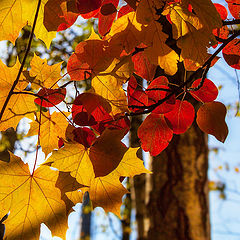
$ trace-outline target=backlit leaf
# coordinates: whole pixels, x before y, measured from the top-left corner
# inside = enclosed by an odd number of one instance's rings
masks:
[[[6,227],[6,235],[8,239],[23,239],[39,240],[40,228],[41,223],[45,223],[51,230],[54,235],[64,238],[67,230],[67,219],[65,203],[61,199],[61,191],[54,186],[58,177],[58,172],[50,170],[48,166],[42,166],[35,170],[33,174],[30,173],[27,165],[23,163],[20,158],[10,153],[11,158],[10,163],[0,162],[0,213],[2,217],[10,211],[10,214],[4,223]]]
[[[35,96],[26,94],[30,92],[22,91],[27,87],[28,83],[22,74],[20,80],[16,87],[16,92],[23,92],[20,94],[16,94],[12,95],[8,103],[5,111],[0,122],[0,130],[3,131],[11,127],[16,128],[20,120],[25,117],[33,118],[33,112],[37,109],[34,103]],[[0,63],[0,90],[1,94],[0,99],[0,108],[1,110],[7,97],[17,76],[20,67],[20,63],[18,61],[14,66],[10,68],[5,65],[1,60]]]
[[[184,101],[176,100],[175,108],[171,111],[165,114],[164,115],[166,119],[170,122],[170,125],[173,131],[173,133],[178,134],[184,133],[192,124],[194,120],[195,115],[195,111],[193,106],[192,105],[192,104],[187,101]]]
[[[41,97],[39,97],[34,100],[34,102],[43,107],[53,107],[58,104],[62,102],[65,98],[66,94],[66,89],[64,88],[52,89],[44,88],[43,88],[36,94]],[[42,97],[44,98],[39,98]]]
[[[68,113],[53,112],[51,115],[49,112],[42,112],[40,118],[40,114],[37,114],[36,119],[35,121],[31,122],[30,127],[30,129],[27,135],[28,136],[33,136],[38,134],[39,130],[39,123],[41,124],[40,129],[40,144],[44,153],[46,154],[46,156],[55,149],[59,148],[58,147],[58,142],[59,138],[65,139],[65,132],[68,125],[68,123],[66,117],[70,114]]]
[[[209,79],[205,79],[203,84],[199,90],[194,91],[190,91],[190,93],[196,100],[204,102],[211,102],[215,100],[217,98],[218,94],[218,90],[214,83],[210,80]],[[201,81],[201,79],[198,79],[194,81],[191,87],[191,88],[195,88],[198,87]]]
[[[222,52],[223,54],[223,56],[228,65],[236,69],[240,69],[240,40],[238,39],[233,39],[228,45],[224,47]]]
[[[160,114],[154,114],[152,113],[147,117],[138,129],[138,138],[139,136],[141,142],[141,146],[144,151],[149,151],[152,156],[156,156],[162,152],[168,145],[171,140],[173,135],[173,131],[172,130],[168,125],[164,117],[164,115]]]

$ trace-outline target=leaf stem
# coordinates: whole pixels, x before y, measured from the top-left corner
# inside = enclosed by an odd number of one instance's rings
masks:
[[[13,92],[15,88],[18,83],[22,72],[27,58],[29,52],[31,47],[32,39],[33,41],[34,32],[38,16],[41,3],[41,0],[38,0],[38,3],[35,15],[33,24],[31,33],[30,34],[28,43],[27,48],[25,52],[25,54],[19,70],[16,78],[10,90],[2,108],[0,114],[0,120],[2,119],[4,112],[10,99],[13,94]]]

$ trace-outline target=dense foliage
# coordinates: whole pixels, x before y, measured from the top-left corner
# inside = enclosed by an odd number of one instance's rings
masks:
[[[183,134],[196,121],[201,130],[216,137],[219,141],[224,142],[229,131],[225,122],[226,108],[222,103],[215,101],[219,92],[212,80],[206,78],[207,72],[218,59],[217,54],[222,51],[224,59],[233,68],[240,69],[239,31],[231,27],[239,22],[240,0],[226,1],[234,20],[228,20],[228,10],[219,4],[214,4],[209,0],[125,0],[126,5],[119,7],[119,0],[3,0],[0,4],[0,40],[8,40],[15,44],[21,30],[26,25],[32,26],[25,55],[11,68],[0,62],[0,131],[18,127],[20,120],[26,117],[32,121],[27,137],[37,135],[36,157],[28,164],[33,166],[31,170],[20,158],[10,152],[10,162],[0,162],[0,216],[6,227],[5,236],[9,239],[39,239],[40,224],[45,223],[54,235],[64,238],[67,227],[67,218],[74,205],[82,201],[83,194],[88,191],[94,207],[101,206],[107,212],[111,211],[119,216],[123,195],[128,192],[122,184],[123,178],[150,172],[143,167],[143,161],[137,157],[137,148],[127,148],[122,140],[131,127],[129,117],[144,114],[148,114],[138,131],[142,149],[149,152],[153,156],[160,154],[168,145],[174,134]],[[67,70],[70,80],[66,80],[61,74],[61,63],[51,65],[35,53],[29,65],[25,64],[30,51],[34,35],[45,43],[48,49],[57,31],[64,31],[74,23],[79,15],[86,19],[98,18],[98,35],[93,31],[88,39],[79,43],[67,63]],[[90,81],[90,89],[81,94],[76,83],[81,81]],[[40,146],[46,157],[44,164],[37,166],[38,152]],[[215,48],[212,55],[207,51],[210,47]],[[69,96],[74,96],[74,101],[69,101]],[[198,106],[191,103],[198,100]]]

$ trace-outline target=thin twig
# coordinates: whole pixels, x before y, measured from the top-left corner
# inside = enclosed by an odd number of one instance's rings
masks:
[[[29,52],[31,47],[32,39],[33,41],[34,32],[37,20],[40,7],[41,3],[41,0],[39,0],[38,3],[36,11],[32,28],[32,31],[31,31],[27,47],[24,57],[19,70],[16,78],[10,90],[2,108],[0,114],[0,120],[2,119],[4,112],[16,86],[18,83],[22,72],[27,58]]]

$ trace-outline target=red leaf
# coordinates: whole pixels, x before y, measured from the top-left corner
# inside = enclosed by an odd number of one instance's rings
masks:
[[[157,66],[150,63],[149,59],[142,53],[144,52],[139,52],[133,56],[132,59],[132,60],[134,64],[135,73],[148,81],[152,81],[154,77]]]
[[[153,80],[150,84],[146,90],[146,92],[148,96],[148,106],[149,106],[156,103],[160,100],[165,98],[169,93],[170,88],[166,85],[165,85],[168,81],[166,77],[162,76]],[[152,112],[158,114],[165,113],[169,112],[173,110],[175,106],[175,97],[174,95],[153,110]],[[163,83],[164,85],[160,84]]]
[[[37,94],[37,95],[42,97],[45,99],[37,98],[33,101],[37,104],[42,106],[43,107],[53,107],[63,101],[66,95],[66,89],[64,88],[54,89],[42,88]]]
[[[214,5],[220,15],[222,20],[226,20],[228,15],[228,12],[226,8],[222,5],[217,3],[214,3]]]
[[[125,0],[125,1],[129,6],[135,10],[136,10],[136,7],[138,0]]]
[[[84,14],[89,13],[95,10],[99,9],[102,3],[102,0],[76,0],[76,6],[78,10],[79,14]]]
[[[173,131],[173,133],[178,134],[184,133],[192,124],[193,120],[194,122],[195,112],[193,105],[187,101],[183,101],[177,100],[176,101],[175,107],[171,112],[164,114],[165,117],[169,122]]]
[[[118,14],[117,18],[119,18],[127,14],[128,13],[132,12],[133,11],[135,10],[127,4],[127,5],[122,6],[118,12]]]
[[[81,126],[91,126],[97,124],[97,122],[107,119],[111,118],[112,117],[108,114],[111,112],[111,107],[109,103],[103,98],[100,96],[96,94],[90,93],[83,93],[78,96],[74,101],[73,105],[72,110],[73,121],[77,124]]]
[[[75,128],[72,133],[74,134],[74,140],[79,143],[83,145],[87,148],[89,148],[96,139],[96,137],[92,130],[88,129],[90,128],[82,127],[84,128]]]
[[[229,65],[233,68],[238,69],[240,69],[240,40],[238,39],[234,39],[225,47],[224,47],[222,51],[223,55],[224,58],[228,65]]]
[[[118,5],[119,1],[120,0],[104,0],[98,16],[99,20],[98,27],[99,33],[103,36],[107,34],[111,27],[113,22],[116,17],[117,11],[116,9]]]
[[[78,44],[75,50],[75,53],[70,56],[67,66],[68,75],[69,74],[71,78],[71,80],[78,81],[84,80],[92,76],[96,75],[100,72],[105,70],[109,65],[111,61],[111,57],[109,57],[108,53],[105,49],[105,47],[106,41],[89,39]]]
[[[203,102],[210,102],[214,101],[217,97],[218,95],[218,90],[214,83],[210,80],[209,79],[205,79],[203,85],[199,90],[195,91],[190,91],[190,94],[197,100]],[[195,88],[200,85],[201,79],[198,79],[194,81],[191,87],[191,88]]]
[[[171,140],[173,135],[173,131],[169,127],[165,120],[164,115],[160,114],[154,114],[152,113],[147,117],[141,125],[138,130],[138,137],[140,138],[141,142],[141,146],[144,151],[149,151],[152,156],[156,156],[162,152],[168,145]]]
[[[225,118],[227,110],[226,109],[225,105],[220,102],[209,102],[211,103],[206,103],[202,105],[199,109],[197,113],[197,117],[196,121],[198,125],[201,130],[216,137],[219,141],[224,142],[228,134],[228,128],[225,122]]]
[[[107,3],[104,3],[107,1],[103,2],[103,3],[100,10],[100,13],[105,16],[110,15],[117,12],[117,10],[115,6],[114,5],[111,0],[109,0],[111,2]],[[117,0],[116,2],[118,2]]]
[[[238,19],[240,16],[239,17],[240,7],[240,0],[226,0],[227,4],[228,2],[228,7],[230,12],[234,18]]]
[[[133,105],[138,106],[147,106],[148,101],[148,97],[146,93],[141,89],[138,86],[136,78],[133,76],[132,75],[128,82],[127,94],[128,96],[128,104],[129,106]],[[130,110],[134,112],[138,112],[143,110],[142,109],[134,108],[129,107]]]

